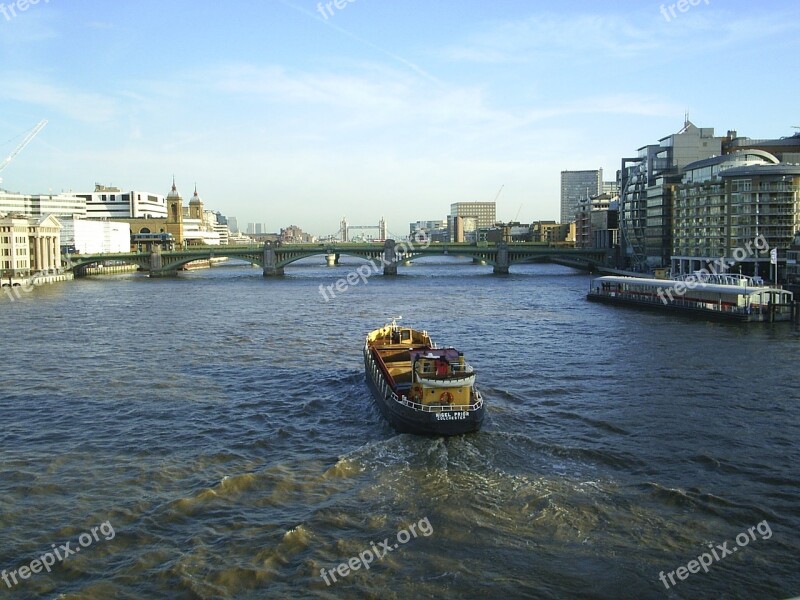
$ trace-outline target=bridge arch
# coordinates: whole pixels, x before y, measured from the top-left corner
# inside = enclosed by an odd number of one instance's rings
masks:
[[[289,265],[303,259],[318,256],[324,257],[331,254],[349,256],[362,259],[368,261],[380,260],[383,255],[383,251],[355,252],[357,251],[333,249],[329,251],[325,249],[301,252],[292,252],[287,256],[277,261],[276,265],[281,268]]]
[[[151,276],[162,276],[174,273],[182,266],[192,261],[223,257],[242,260],[263,268],[265,275],[281,275],[284,267],[306,258],[335,254],[348,256],[384,265],[384,273],[395,273],[398,264],[429,256],[456,256],[482,262],[493,267],[494,273],[507,273],[509,266],[539,259],[577,268],[589,270],[604,264],[606,251],[602,249],[578,249],[551,247],[545,244],[433,244],[423,247],[401,242],[393,246],[388,242],[384,244],[346,244],[338,243],[307,245],[294,245],[268,244],[256,246],[223,246],[201,247],[151,253],[126,253],[83,255],[65,255],[63,263],[78,274],[89,264],[107,261],[116,261],[140,266],[144,270],[151,270]],[[391,262],[384,258],[389,256],[393,247],[396,254]]]

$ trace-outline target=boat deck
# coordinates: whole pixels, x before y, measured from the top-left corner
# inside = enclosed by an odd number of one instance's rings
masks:
[[[412,367],[410,351],[413,349],[426,349],[426,346],[412,346],[401,344],[385,344],[383,345],[373,345],[373,350],[378,356],[385,366],[390,378],[389,384],[401,391],[409,389],[412,381]]]

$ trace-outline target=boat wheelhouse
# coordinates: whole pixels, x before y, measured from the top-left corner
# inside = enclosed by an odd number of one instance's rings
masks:
[[[745,322],[756,321],[790,321],[797,308],[791,291],[756,283],[751,278],[726,275],[724,279],[712,277],[689,276],[681,280],[656,279],[618,276],[603,276],[592,280],[587,300],[617,304],[638,306],[696,315],[704,318]]]
[[[483,398],[475,386],[476,372],[465,360],[463,353],[453,348],[439,348],[431,340],[427,332],[399,326],[396,319],[389,324],[368,334],[364,346],[364,357],[366,377],[381,413],[396,430],[407,433],[438,435],[452,435],[476,431],[481,427],[485,412]]]

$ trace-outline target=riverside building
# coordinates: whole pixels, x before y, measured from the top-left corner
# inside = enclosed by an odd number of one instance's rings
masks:
[[[575,246],[579,248],[604,248],[609,249],[618,245],[618,197],[604,193],[585,200],[580,203],[574,217],[575,225]]]
[[[658,143],[639,148],[637,157],[622,158],[620,174],[620,223],[621,243],[633,269],[643,271],[668,265],[673,252],[672,233],[672,198],[673,188],[680,183],[684,168],[690,163],[722,154],[722,143],[729,138],[714,136],[714,128],[698,128],[687,119],[679,132],[660,139]]]
[[[15,193],[0,190],[0,213],[11,214],[19,214],[29,216],[43,216],[51,214],[57,217],[76,217],[81,218],[86,217],[86,202],[84,198],[73,194],[45,194],[35,195]]]
[[[673,202],[673,254],[671,258],[672,274],[689,274],[710,266],[719,272],[722,261],[738,273],[771,277],[769,249],[778,249],[779,280],[786,273],[787,253],[800,226],[800,163],[780,163],[777,157],[766,151],[751,149],[695,162],[686,166],[681,183],[675,186]]]
[[[123,192],[118,188],[96,184],[94,193],[77,194],[86,200],[86,217],[94,219],[160,218],[167,218],[167,207],[166,198],[162,195],[134,190]]]
[[[52,215],[33,217],[0,214],[0,269],[3,279],[7,278],[26,277],[34,273],[57,272],[61,270],[60,237],[61,223]]]

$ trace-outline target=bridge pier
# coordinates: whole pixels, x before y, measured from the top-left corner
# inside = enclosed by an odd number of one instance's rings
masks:
[[[509,274],[509,252],[507,243],[503,242],[499,242],[497,245],[497,251],[495,264],[493,270],[494,274]]]
[[[340,259],[340,253],[330,253],[325,255],[326,263],[328,267],[338,266]]]
[[[382,261],[384,266],[383,271],[383,275],[397,275],[397,264],[398,256],[395,247],[396,245],[395,240],[389,239],[384,242],[383,259]]]
[[[178,272],[177,273],[177,269],[173,270],[160,270],[156,271],[151,269],[149,273],[149,278],[157,278],[176,277]]]
[[[177,276],[177,269],[164,269],[163,264],[163,259],[161,253],[161,246],[156,245],[150,255],[150,260],[149,277],[154,278],[170,277]]]
[[[278,266],[277,257],[275,251],[270,244],[270,242],[265,242],[263,253],[263,277],[281,276],[284,275],[284,268]]]

